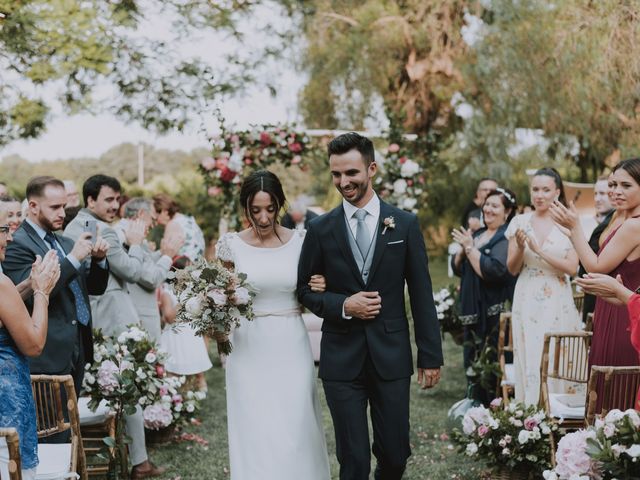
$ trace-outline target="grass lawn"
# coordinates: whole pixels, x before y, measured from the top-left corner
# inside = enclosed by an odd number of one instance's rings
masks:
[[[412,452],[404,478],[408,480],[443,479],[476,479],[481,477],[482,466],[469,460],[466,456],[458,453],[446,435],[446,416],[449,406],[465,396],[465,382],[462,370],[462,350],[447,336],[444,342],[445,365],[443,369],[441,383],[433,390],[421,391],[415,386],[411,392],[411,434]],[[169,467],[167,475],[163,478],[188,480],[193,479],[223,480],[229,478],[224,381],[224,371],[216,360],[214,366],[208,373],[209,394],[201,415],[202,425],[189,427],[186,432],[195,434],[208,442],[206,446],[191,439],[150,448],[150,456],[155,463]],[[331,421],[322,390],[321,381],[317,381],[322,403],[326,437],[330,455],[332,478],[338,479],[338,465],[335,459],[335,445]],[[434,259],[430,265],[435,289],[449,282],[446,276],[446,263],[444,259]]]

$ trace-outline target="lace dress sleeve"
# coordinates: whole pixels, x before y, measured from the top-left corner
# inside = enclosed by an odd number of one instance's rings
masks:
[[[233,235],[232,233],[226,233],[219,239],[216,245],[216,257],[223,262],[235,263],[234,260],[232,247],[231,246]]]

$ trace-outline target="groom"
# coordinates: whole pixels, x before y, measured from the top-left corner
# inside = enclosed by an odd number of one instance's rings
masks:
[[[418,381],[422,388],[430,388],[438,383],[443,360],[440,336],[424,242],[416,216],[382,202],[373,190],[372,180],[377,170],[372,141],[353,132],[337,136],[328,145],[329,163],[334,185],[344,198],[341,205],[310,223],[300,257],[297,290],[300,301],[323,320],[319,376],[322,380],[328,405],[333,419],[341,480],[368,480],[370,470],[370,444],[366,410],[370,406],[373,429],[373,452],[377,459],[376,480],[401,480],[410,453],[409,438],[409,400],[410,378],[413,372],[409,327],[405,310],[405,281],[408,286],[417,347]],[[306,284],[314,273],[325,275],[327,290],[322,293],[313,292]]]

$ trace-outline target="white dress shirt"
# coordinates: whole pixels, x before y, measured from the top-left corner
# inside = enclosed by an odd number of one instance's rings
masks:
[[[375,193],[370,201],[363,208],[367,213],[367,214],[364,220],[368,230],[369,236],[369,242],[373,239],[377,232],[380,214],[380,201],[377,195]],[[357,227],[357,220],[354,215],[359,208],[355,206],[343,199],[343,208],[345,213],[345,217],[347,221],[352,234],[354,238],[356,237]]]

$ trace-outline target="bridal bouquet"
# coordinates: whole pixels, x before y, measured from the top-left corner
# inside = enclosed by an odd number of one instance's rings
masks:
[[[246,282],[246,275],[234,272],[226,267],[218,260],[209,262],[203,260],[171,274],[174,281],[173,287],[178,299],[178,309],[177,318],[180,322],[189,323],[199,335],[213,336],[218,342],[220,353],[229,354],[232,350],[232,343],[227,339],[230,332],[239,326],[242,318],[252,320],[254,316],[252,302],[255,295]]]
[[[544,478],[548,480],[583,479],[640,478],[640,417],[637,411],[630,409],[624,412],[617,410],[612,410],[602,419],[596,419],[595,425],[585,430],[580,430],[567,434],[559,441],[556,454],[556,468],[544,472]]]

